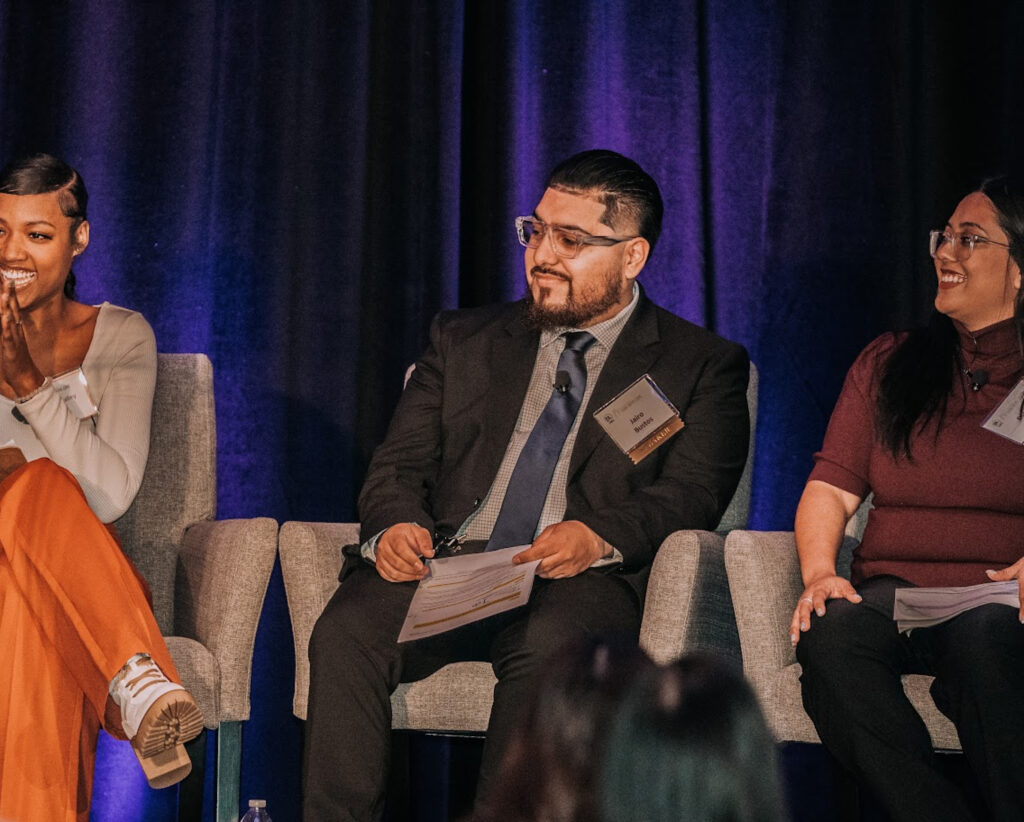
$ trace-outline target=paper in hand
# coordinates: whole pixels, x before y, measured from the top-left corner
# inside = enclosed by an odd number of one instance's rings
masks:
[[[901,633],[916,628],[929,627],[946,621],[968,610],[990,603],[1004,604],[1019,609],[1020,605],[1018,581],[1014,579],[1009,581],[984,583],[972,586],[921,588],[898,588],[895,593],[894,618]]]
[[[512,558],[530,546],[521,545],[488,552],[428,560],[429,576],[419,582],[398,638],[399,642],[412,641],[444,632],[526,604],[531,592],[538,560],[518,565],[513,564]]]

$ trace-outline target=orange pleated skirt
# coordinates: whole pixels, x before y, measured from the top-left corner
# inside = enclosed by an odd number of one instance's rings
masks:
[[[98,731],[100,727],[123,739],[118,709],[108,699],[108,684],[128,659],[136,653],[148,653],[170,679],[180,681],[152,612],[148,590],[111,531],[95,517],[73,475],[46,458],[25,464],[0,484],[0,821],[9,822],[67,822],[88,820]]]

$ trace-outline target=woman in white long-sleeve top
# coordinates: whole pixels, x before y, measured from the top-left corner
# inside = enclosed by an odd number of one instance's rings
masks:
[[[182,687],[152,613],[148,588],[122,551],[111,523],[127,510],[140,486],[148,453],[151,408],[156,374],[156,347],[151,327],[140,314],[105,303],[96,307],[75,301],[72,262],[88,246],[87,193],[79,174],[54,156],[34,155],[0,169],[0,613],[0,820],[87,820],[96,742],[99,726],[131,742],[150,784],[158,788],[181,780],[192,768],[182,743],[198,734],[203,722],[195,701]]]

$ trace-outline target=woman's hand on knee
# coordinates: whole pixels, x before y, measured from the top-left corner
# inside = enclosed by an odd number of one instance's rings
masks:
[[[790,627],[790,638],[793,645],[798,643],[800,633],[809,630],[812,609],[820,617],[825,615],[825,600],[842,598],[854,603],[859,603],[862,599],[848,580],[840,576],[830,575],[810,582],[801,594],[794,611]]]
[[[1018,616],[1020,622],[1024,623],[1024,558],[1022,558],[1012,565],[1000,570],[987,570],[986,573],[992,581],[1007,581],[1012,579],[1016,579],[1018,583],[1018,589],[1021,605],[1019,609]]]

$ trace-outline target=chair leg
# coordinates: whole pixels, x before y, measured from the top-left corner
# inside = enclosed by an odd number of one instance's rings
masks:
[[[221,722],[217,732],[217,745],[215,813],[215,822],[236,822],[239,816],[240,798],[240,770],[242,731],[242,722]]]
[[[206,728],[194,739],[185,745],[186,750],[192,762],[192,769],[189,775],[180,784],[178,791],[178,822],[189,822],[202,819],[205,767],[205,756],[207,740],[207,733]]]

